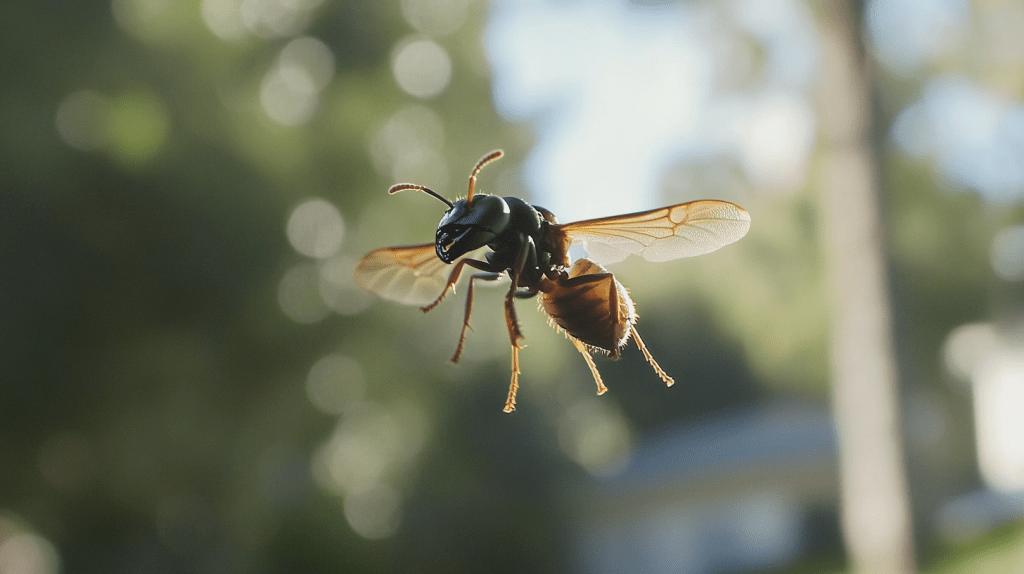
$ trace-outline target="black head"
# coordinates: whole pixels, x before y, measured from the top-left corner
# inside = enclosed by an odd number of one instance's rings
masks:
[[[445,203],[449,208],[441,219],[436,234],[435,244],[438,257],[446,263],[451,263],[461,255],[490,243],[506,228],[511,218],[509,206],[501,197],[483,194],[475,194],[476,176],[485,165],[503,156],[502,150],[495,150],[481,158],[472,171],[469,180],[468,194],[466,198],[452,203],[435,192],[421,185],[408,183],[396,184],[389,189],[389,193],[393,194],[399,191],[412,189],[422,191]]]
[[[510,220],[510,209],[507,203],[499,196],[483,194],[476,194],[472,200],[459,200],[446,212],[439,223],[436,235],[435,246],[438,257],[446,263],[451,263],[461,255],[490,243],[506,228]]]

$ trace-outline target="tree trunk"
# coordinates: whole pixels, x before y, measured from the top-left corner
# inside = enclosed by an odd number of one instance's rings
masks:
[[[833,384],[833,409],[838,430],[842,528],[852,568],[858,574],[898,574],[915,572],[911,513],[903,456],[888,288],[878,194],[877,162],[871,146],[872,123],[875,118],[860,25],[861,15],[850,1],[832,0],[821,4],[822,82],[820,91],[821,147],[819,186],[823,193],[822,225],[831,297],[831,369]]]

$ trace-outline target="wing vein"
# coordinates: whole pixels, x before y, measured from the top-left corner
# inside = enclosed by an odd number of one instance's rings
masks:
[[[701,200],[638,213],[577,222],[564,225],[563,229],[572,241],[583,243],[589,254],[601,263],[614,263],[631,254],[639,255],[650,261],[662,261],[704,254],[718,249],[743,237],[749,228],[750,218],[746,211],[732,203],[714,200]]]

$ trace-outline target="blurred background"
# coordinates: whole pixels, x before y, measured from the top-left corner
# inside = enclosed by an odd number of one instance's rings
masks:
[[[875,572],[858,559],[857,527],[842,520],[859,506],[842,497],[841,438],[834,413],[836,306],[845,300],[831,273],[848,259],[829,243],[826,119],[831,107],[829,37],[840,30],[861,74],[847,95],[859,96],[877,191],[875,251],[883,265],[881,348],[892,350],[893,402],[862,407],[865,420],[890,410],[897,464],[879,468],[911,515],[907,528],[892,528],[880,511],[877,531],[905,538],[903,572],[1024,572],[1024,66],[1024,4],[1016,0],[883,0],[821,3],[796,0],[102,0],[71,2],[2,2],[0,143],[0,574],[231,572]],[[449,364],[462,321],[462,291],[429,314],[361,292],[351,277],[356,261],[371,248],[430,242],[444,206],[424,194],[385,194],[394,182],[415,181],[455,199],[476,159],[498,147],[508,155],[482,171],[478,189],[545,205],[564,222],[707,198],[735,201],[751,211],[749,236],[709,256],[655,265],[631,258],[612,268],[636,300],[644,342],[678,384],[667,390],[632,346],[619,361],[596,359],[610,390],[599,398],[582,357],[526,300],[517,304],[526,335],[517,412],[503,414],[510,358],[498,289],[480,288],[462,364]]]

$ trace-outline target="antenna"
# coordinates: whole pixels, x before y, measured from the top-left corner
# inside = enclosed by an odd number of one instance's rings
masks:
[[[471,203],[475,191],[476,177],[483,167],[494,160],[501,158],[504,154],[502,150],[498,149],[489,153],[479,160],[471,173],[469,180],[468,193],[466,203]]]
[[[420,190],[434,197],[447,205],[450,210],[453,206],[452,203],[432,190],[421,185],[409,183],[400,183],[389,188],[388,193],[390,194],[394,194],[400,191],[407,190]]]

